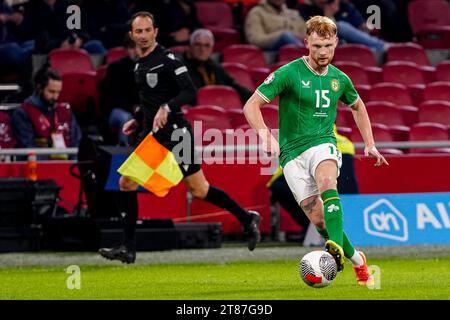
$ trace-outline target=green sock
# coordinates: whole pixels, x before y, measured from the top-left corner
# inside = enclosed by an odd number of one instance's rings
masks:
[[[343,217],[342,208],[338,192],[334,189],[329,189],[320,194],[324,204],[324,219],[327,232],[328,232],[329,238],[343,248]]]
[[[346,257],[350,259],[354,255],[355,251],[354,247],[353,246],[349,240],[344,230],[343,235],[343,248],[345,256]],[[320,229],[316,227],[316,229],[321,236],[326,239],[328,239],[328,233],[326,229]]]

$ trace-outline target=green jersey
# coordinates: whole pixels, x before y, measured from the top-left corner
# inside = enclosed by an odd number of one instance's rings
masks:
[[[264,82],[258,87],[256,93],[268,103],[277,96],[279,96],[279,123],[280,163],[283,167],[291,160],[297,157],[309,148],[325,143],[332,143],[336,145],[336,140],[333,130],[336,117],[338,100],[349,106],[353,105],[358,99],[358,95],[349,77],[334,66],[329,65],[323,74],[318,74],[303,57],[286,64],[268,76]]]

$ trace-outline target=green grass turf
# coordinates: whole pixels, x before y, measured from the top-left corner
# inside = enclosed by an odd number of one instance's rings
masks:
[[[40,267],[6,268],[0,269],[0,299],[198,299],[202,300],[213,299],[366,299],[450,299],[450,257],[428,258],[391,258],[373,259],[369,261],[370,265],[377,265],[381,270],[381,288],[371,290],[357,285],[351,264],[347,263],[344,272],[340,273],[332,285],[325,288],[317,289],[306,286],[298,276],[298,262],[294,260],[200,264],[181,264],[93,266],[81,266],[81,290],[69,290],[66,286],[67,273],[63,267]]]

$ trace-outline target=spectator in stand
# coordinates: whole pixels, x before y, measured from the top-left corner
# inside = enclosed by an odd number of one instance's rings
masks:
[[[27,3],[23,6],[24,10],[24,28],[23,32],[27,34],[31,34],[36,41],[35,49],[36,53],[45,54],[56,48],[73,48],[75,49],[82,48],[92,54],[105,54],[107,50],[103,45],[100,40],[92,39],[84,29],[86,29],[83,25],[83,19],[81,19],[82,23],[82,30],[69,30],[66,25],[67,13],[67,7],[72,4],[81,4],[81,1],[73,1],[74,3],[64,0],[35,0]]]
[[[196,29],[203,27],[198,18],[194,1],[190,0],[154,0],[150,1],[146,0],[133,0],[134,5],[131,11],[134,13],[142,11],[146,11],[155,13],[156,24],[158,29],[159,29],[157,37],[158,43],[167,48],[173,46],[184,45],[188,45],[192,32]]]
[[[22,91],[29,91],[25,94],[29,94],[32,90],[31,85],[31,81],[27,81],[31,76],[31,54],[34,48],[34,42],[31,38],[31,36],[27,36],[20,33],[23,24],[24,16],[20,9],[21,8],[13,9],[4,0],[0,0],[0,76],[3,76],[15,74],[19,76],[19,81]]]
[[[207,85],[226,85],[232,87],[238,92],[243,103],[245,103],[252,94],[248,89],[239,85],[223,68],[220,64],[214,61],[211,57],[214,45],[214,37],[211,31],[207,29],[197,29],[191,36],[190,45],[188,50],[181,55],[180,60],[185,64],[188,69],[189,74],[197,89]]]
[[[339,39],[349,43],[353,43],[365,45],[372,49],[373,51],[384,52],[387,48],[388,44],[384,41],[367,33],[368,30],[365,25],[364,20],[359,12],[352,6],[347,3],[341,3],[341,0],[309,0],[299,6],[300,13],[306,21],[307,20],[316,15],[329,17],[336,22]]]
[[[65,103],[60,103],[56,102],[62,89],[62,79],[57,72],[45,66],[35,74],[35,91],[33,95],[24,101],[21,107],[15,110],[12,117],[12,128],[17,141],[16,147],[21,148],[48,147],[60,148],[73,147],[78,147],[81,136],[81,132],[74,115],[72,113],[69,105]]]
[[[296,10],[289,9],[286,5],[286,0],[262,0],[259,4],[250,10],[245,21],[245,33],[248,42],[264,50],[271,50],[276,51],[285,45],[291,44],[303,46],[303,39],[306,34],[306,27],[305,22]]]
[[[80,7],[82,14],[82,30],[89,34],[90,38],[100,40],[104,46],[108,48],[120,46],[123,44],[123,40],[129,29],[129,22],[131,15],[128,6],[127,0],[87,0],[76,0],[80,3]]]
[[[367,12],[367,8],[372,5],[376,5],[380,8],[381,36],[388,41],[395,42],[411,42],[413,36],[411,27],[408,19],[407,6],[410,1],[411,0],[353,0],[350,2],[363,14],[366,20],[373,12],[371,11]]]
[[[117,132],[119,145],[130,145],[132,142],[130,136],[126,136],[122,131],[124,123],[133,118],[133,115],[139,103],[139,97],[135,79],[134,70],[137,58],[136,47],[135,43],[127,36],[125,42],[125,47],[129,55],[113,62],[108,66],[105,78],[100,87],[100,92],[103,122],[107,124],[108,134],[112,132]]]

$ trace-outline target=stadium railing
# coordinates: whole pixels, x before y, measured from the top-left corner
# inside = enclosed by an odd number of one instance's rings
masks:
[[[78,152],[78,148],[62,148],[58,149],[52,148],[13,148],[9,149],[0,149],[0,155],[5,156],[20,156],[27,155],[34,152],[37,155],[48,155],[61,154],[76,155]],[[407,142],[380,142],[376,144],[378,149],[389,148],[405,149],[416,148],[421,148],[425,149],[430,148],[450,148],[450,141],[411,141]],[[196,151],[209,151],[214,150],[218,152],[225,151],[225,152],[240,151],[256,151],[260,149],[259,145],[252,144],[252,145],[237,145],[226,146],[218,145],[196,146]],[[364,149],[364,143],[359,143],[354,143],[356,149]]]

